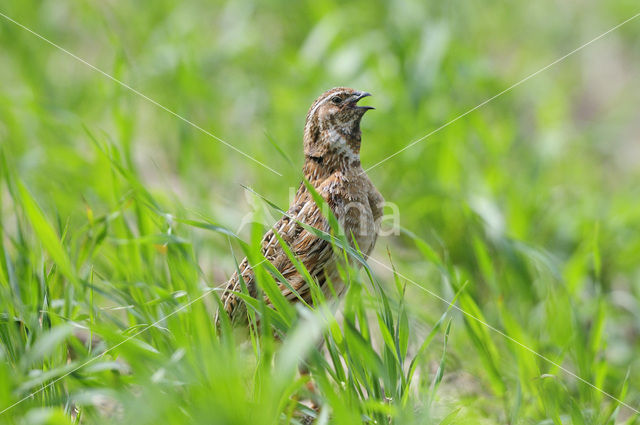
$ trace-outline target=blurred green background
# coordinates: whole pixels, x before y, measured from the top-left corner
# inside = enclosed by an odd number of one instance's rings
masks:
[[[363,119],[362,166],[369,167],[637,13],[640,5],[632,0],[597,1],[477,2],[466,0],[442,2],[399,1],[311,2],[200,1],[96,2],[9,0],[1,4],[0,11],[283,174],[274,174],[0,16],[0,146],[6,161],[2,189],[3,267],[2,314],[36,324],[42,304],[54,311],[58,299],[69,308],[58,312],[58,323],[94,321],[90,310],[120,302],[109,297],[87,304],[89,293],[62,275],[45,291],[53,260],[61,270],[55,246],[44,242],[23,195],[16,194],[19,179],[41,207],[81,280],[96,278],[96,291],[154,283],[158,251],[147,245],[134,254],[121,248],[121,239],[167,231],[161,216],[146,219],[136,206],[136,229],[124,231],[126,224],[104,226],[101,250],[83,256],[83,244],[95,237],[91,220],[126,210],[127,193],[144,187],[172,217],[204,218],[235,231],[254,206],[244,184],[284,208],[300,180],[303,122],[310,103],[328,87],[348,86],[374,93],[367,103],[377,108]],[[458,283],[468,281],[463,308],[636,408],[640,405],[640,91],[637,87],[640,64],[640,19],[634,20],[372,170],[369,175],[386,199],[398,205],[401,225],[431,246]],[[452,412],[467,423],[638,423],[631,409],[622,408],[612,420],[613,401],[502,337],[457,313],[449,337],[444,376],[430,415],[422,423],[437,423]],[[187,284],[166,287],[168,294],[223,282],[235,268],[227,236],[177,225],[177,232],[191,248],[202,275],[190,268]],[[373,257],[388,264],[388,249],[398,272],[450,300],[457,289],[407,233],[380,239]],[[38,341],[33,330],[19,345],[4,330],[0,354],[6,381],[0,385],[0,409],[26,394],[19,388],[35,367],[20,358]],[[448,306],[410,283],[407,287],[413,349]],[[0,416],[0,421],[38,423],[32,407],[70,408],[64,397],[30,401]],[[124,181],[97,145],[114,154],[134,178]],[[423,355],[424,372],[433,374],[442,353],[438,347]],[[147,321],[132,313],[111,322],[113,331]],[[392,272],[372,261],[378,279],[392,287]],[[86,385],[124,391],[120,384],[91,382]],[[134,379],[142,408],[145,384]],[[186,406],[185,417],[197,423],[201,418]],[[150,342],[159,352],[171,354],[169,348]],[[248,225],[239,235],[249,241]]]

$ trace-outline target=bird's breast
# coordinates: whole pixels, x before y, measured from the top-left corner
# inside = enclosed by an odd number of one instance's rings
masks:
[[[345,198],[345,202],[339,206],[335,214],[350,241],[352,234],[360,250],[366,255],[370,254],[376,239],[378,231],[377,224],[374,219],[373,214],[366,195],[362,194],[355,194]]]

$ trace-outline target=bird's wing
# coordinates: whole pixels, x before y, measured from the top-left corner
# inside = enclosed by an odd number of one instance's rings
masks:
[[[301,222],[317,229],[328,233],[330,230],[328,222],[306,189],[302,186],[287,213],[264,236],[262,240],[262,252],[266,259],[272,263],[288,282],[306,302],[311,302],[311,295],[309,286],[289,259],[277,238],[276,233],[288,245],[295,256],[307,269],[310,275],[322,285],[325,280],[324,269],[333,259],[331,244],[305,229],[297,222]],[[241,288],[238,272],[235,272],[227,284],[222,296],[222,300],[225,311],[233,318],[244,314],[244,308],[238,308],[243,304],[232,291],[240,292]],[[239,271],[245,282],[250,295],[256,297],[257,291],[254,275],[246,257],[239,266]],[[339,179],[333,175],[315,188],[331,206]],[[280,282],[279,287],[283,295],[294,303],[297,297],[284,283]]]

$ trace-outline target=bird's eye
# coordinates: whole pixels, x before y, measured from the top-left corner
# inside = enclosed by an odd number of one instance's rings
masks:
[[[338,96],[334,96],[331,100],[332,103],[336,105],[340,104],[342,101],[342,99]]]

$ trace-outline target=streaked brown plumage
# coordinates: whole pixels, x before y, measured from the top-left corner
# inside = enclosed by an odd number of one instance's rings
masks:
[[[304,146],[305,162],[303,168],[304,176],[325,200],[348,236],[353,234],[360,250],[366,255],[371,252],[375,244],[382,215],[383,198],[362,169],[359,156],[361,140],[360,120],[366,111],[373,108],[365,106],[358,106],[356,102],[370,94],[342,87],[327,91],[314,102],[307,115],[304,136]],[[312,198],[305,185],[301,184],[287,213],[263,236],[262,251],[266,259],[270,261],[305,300],[311,304],[311,293],[307,284],[286,255],[274,233],[278,233],[320,286],[325,294],[329,295],[325,282],[328,276],[339,294],[343,292],[344,286],[340,281],[337,271],[335,255],[330,243],[316,236],[299,225],[299,221],[325,232],[330,232],[329,224]],[[221,299],[225,310],[234,321],[242,320],[246,313],[246,306],[233,291],[240,292],[241,288],[237,271],[227,283]],[[257,290],[253,272],[246,258],[239,265],[240,274],[244,280],[250,295],[257,296]],[[285,297],[295,303],[298,299],[282,282],[279,287]]]

